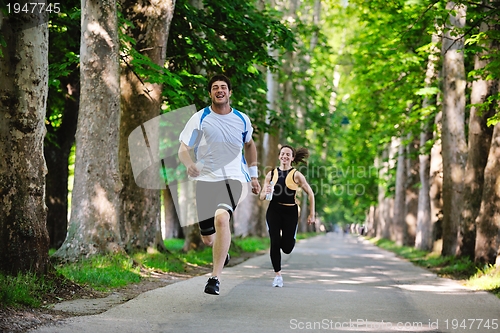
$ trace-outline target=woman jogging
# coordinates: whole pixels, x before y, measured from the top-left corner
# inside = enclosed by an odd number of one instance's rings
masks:
[[[296,151],[294,148],[288,145],[283,145],[279,152],[280,166],[267,173],[263,189],[260,195],[261,200],[266,199],[270,201],[266,215],[266,221],[270,238],[270,255],[272,264],[276,275],[273,281],[273,287],[283,287],[283,279],[281,275],[281,250],[287,254],[291,253],[295,245],[298,222],[298,207],[295,200],[296,191],[300,187],[307,193],[309,202],[309,215],[307,221],[308,225],[314,223],[315,219],[315,205],[314,194],[306,179],[302,173],[291,166],[305,161],[309,154],[307,148],[301,148]]]

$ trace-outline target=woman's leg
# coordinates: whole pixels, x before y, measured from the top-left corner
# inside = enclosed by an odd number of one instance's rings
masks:
[[[281,248],[283,252],[287,254],[291,253],[295,245],[296,241],[296,236],[298,224],[298,209],[296,205],[294,206],[286,206],[282,213],[282,218],[285,220],[282,226],[281,243]]]
[[[280,214],[277,205],[270,204],[267,211],[266,216],[266,221],[270,238],[270,254],[271,262],[273,266],[275,272],[281,272],[281,241]]]

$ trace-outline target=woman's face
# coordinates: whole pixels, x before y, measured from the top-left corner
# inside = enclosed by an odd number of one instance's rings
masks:
[[[291,163],[294,159],[293,155],[293,151],[289,148],[287,147],[281,148],[279,158],[282,163],[287,165]]]

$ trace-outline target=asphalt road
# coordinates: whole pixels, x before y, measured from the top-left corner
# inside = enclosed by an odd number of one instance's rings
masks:
[[[221,280],[221,294],[217,296],[204,294],[203,290],[207,276],[197,277],[147,292],[132,300],[98,315],[71,318],[55,326],[42,327],[32,332],[103,332],[107,333],[168,332],[182,333],[207,332],[357,332],[500,332],[500,299],[488,293],[473,291],[452,280],[445,279],[398,258],[391,253],[381,250],[358,237],[331,233],[298,242],[292,254],[283,257],[284,288],[271,287],[274,275],[268,254],[254,258],[241,264],[224,270]]]

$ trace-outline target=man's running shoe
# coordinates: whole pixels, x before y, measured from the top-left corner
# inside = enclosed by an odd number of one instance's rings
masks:
[[[225,266],[229,263],[230,259],[230,257],[229,253],[228,253],[225,260],[224,265]]]
[[[207,282],[205,288],[204,292],[208,294],[217,295],[219,295],[219,287],[220,283],[217,277],[210,277]]]
[[[275,277],[273,281],[273,287],[281,287],[279,288],[283,287],[283,280],[282,276],[275,276]]]

